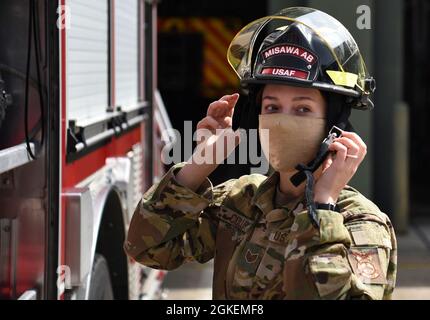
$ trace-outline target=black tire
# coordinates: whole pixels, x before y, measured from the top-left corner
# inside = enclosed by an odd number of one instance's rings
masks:
[[[106,260],[103,256],[99,254],[95,254],[93,266],[91,276],[89,292],[89,300],[112,300],[114,299],[111,281],[109,271],[108,265]]]

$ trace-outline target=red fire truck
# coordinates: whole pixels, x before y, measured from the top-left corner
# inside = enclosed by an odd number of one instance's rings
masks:
[[[158,296],[164,272],[143,267],[127,259],[122,247],[131,217],[143,191],[164,174],[164,168],[158,156],[162,147],[161,132],[170,127],[170,122],[157,89],[156,68],[156,30],[157,2],[148,0],[1,0],[0,5],[0,299],[150,299]]]

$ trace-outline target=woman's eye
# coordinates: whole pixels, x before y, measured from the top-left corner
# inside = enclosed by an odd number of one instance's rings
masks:
[[[296,109],[298,113],[307,113],[312,111],[309,107],[303,106],[299,106],[301,107],[297,107]]]
[[[264,110],[268,113],[277,112],[279,111],[279,107],[275,105],[269,105],[265,106]]]

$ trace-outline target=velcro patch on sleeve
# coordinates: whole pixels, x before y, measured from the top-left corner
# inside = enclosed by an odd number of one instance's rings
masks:
[[[386,229],[383,226],[373,222],[365,222],[363,223],[355,224],[347,226],[350,232],[356,246],[379,246],[386,247],[390,249],[392,248],[390,236]]]
[[[353,247],[348,250],[348,259],[352,269],[354,273],[359,279],[359,280],[365,284],[387,284],[385,274],[382,269],[377,247]]]

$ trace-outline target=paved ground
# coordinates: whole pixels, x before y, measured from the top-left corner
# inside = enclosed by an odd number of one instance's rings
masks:
[[[393,299],[426,299],[430,300],[430,220],[425,221],[416,221],[411,226],[407,234],[398,234],[399,255],[398,260],[399,264],[397,285]],[[194,300],[207,299],[211,299],[212,273],[213,264],[209,263],[202,265],[195,263],[191,263],[173,271],[166,276],[165,285],[167,295],[167,299],[189,299]]]
[[[398,235],[399,255],[398,260],[399,265],[397,286],[394,297],[396,299],[430,299],[430,222],[416,222],[410,227],[409,232],[405,235]]]

